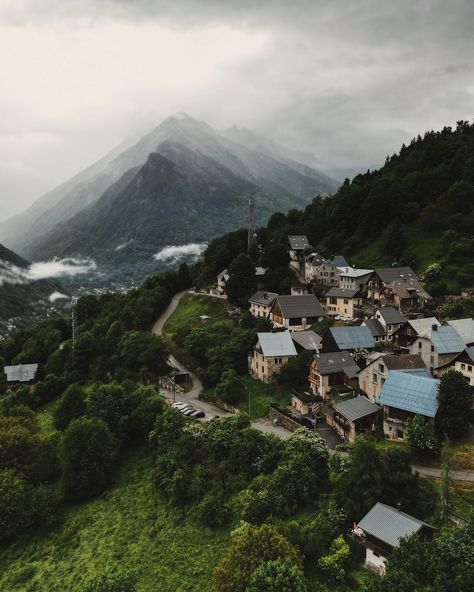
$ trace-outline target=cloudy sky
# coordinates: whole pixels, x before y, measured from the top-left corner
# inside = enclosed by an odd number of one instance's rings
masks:
[[[419,132],[474,118],[474,2],[470,0],[325,0],[251,0],[215,1],[199,0],[0,0],[0,220],[27,207],[35,198],[103,155],[126,137],[150,130],[169,114],[182,110],[221,129],[233,124],[251,128],[289,146],[314,152],[322,161],[341,167],[376,165]]]

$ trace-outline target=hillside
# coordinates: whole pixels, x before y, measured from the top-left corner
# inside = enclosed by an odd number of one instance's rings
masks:
[[[237,207],[237,200],[242,204],[252,197],[257,201],[258,223],[263,223],[274,210],[286,211],[293,207],[302,207],[318,194],[327,195],[337,188],[338,182],[309,166],[275,150],[251,148],[217,132],[207,124],[181,113],[168,118],[133,145],[119,146],[108,155],[58,188],[38,200],[28,211],[0,225],[0,239],[31,259],[37,260],[51,255],[60,256],[82,253],[88,256],[98,256],[101,260],[136,264],[141,252],[152,253],[156,246],[166,246],[176,241],[188,243],[186,230],[192,228],[196,240],[203,241],[238,227],[244,215],[242,207]],[[135,212],[130,224],[112,223],[118,219],[114,209],[118,203],[124,204],[128,184],[137,175],[150,176],[150,155],[158,153],[168,159],[179,169],[181,178],[187,177],[178,190],[179,204],[178,209],[167,211],[166,196],[162,201],[157,185],[169,183],[166,172],[156,168],[155,173],[164,175],[154,181],[153,198],[157,206],[153,211],[148,207],[150,195],[135,191],[133,207],[143,211]],[[98,247],[95,240],[94,252],[88,251],[88,243],[81,240],[94,235],[96,225],[94,217],[99,210],[105,218],[107,207],[110,218],[107,224],[110,252],[118,245],[133,239],[133,246],[122,251],[119,258],[106,253],[104,245]],[[134,220],[146,215],[149,225],[155,224],[161,232],[153,234],[153,245],[147,239],[148,230],[134,227]],[[179,209],[179,228],[168,223]],[[207,206],[223,205],[223,212],[216,215]],[[206,194],[220,197],[213,200],[202,198]]]
[[[351,182],[347,180],[334,195],[326,199],[317,198],[302,211],[275,215],[259,233],[259,243],[286,243],[288,234],[306,234],[312,247],[327,255],[344,254],[351,264],[363,267],[385,267],[395,263],[410,266],[422,273],[432,262],[441,264],[441,275],[431,279],[428,287],[434,295],[440,295],[474,287],[474,125],[460,121],[455,129],[447,127],[438,132],[429,132],[414,139],[409,146],[403,146],[398,154],[387,157],[385,165],[379,169],[356,176]],[[230,235],[219,240],[219,245],[228,244],[227,259],[215,258],[215,246],[211,246],[206,256],[207,276],[228,265],[237,253],[230,245],[234,238]]]

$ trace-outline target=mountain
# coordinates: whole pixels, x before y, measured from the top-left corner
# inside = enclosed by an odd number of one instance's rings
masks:
[[[31,281],[27,279],[26,273],[30,263],[0,243],[0,325],[12,317],[35,317],[40,315],[46,308],[51,306],[49,298],[52,293],[57,292],[64,293],[64,289],[58,281],[52,280],[45,280]]]
[[[301,162],[261,147],[249,147],[184,114],[177,114],[166,119],[151,132],[132,145],[118,148],[90,167],[42,198],[23,214],[0,226],[0,238],[8,240],[15,250],[33,259],[80,254],[97,258],[100,263],[126,265],[123,270],[114,269],[116,273],[127,272],[136,265],[154,270],[150,256],[166,245],[208,240],[219,234],[239,227],[246,215],[249,198],[256,201],[256,221],[263,224],[274,211],[306,206],[317,194],[328,195],[337,188],[338,182]]]

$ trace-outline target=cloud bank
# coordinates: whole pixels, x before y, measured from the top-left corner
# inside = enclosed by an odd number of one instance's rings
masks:
[[[177,262],[184,259],[196,259],[202,255],[207,246],[207,243],[190,243],[185,245],[172,245],[164,248],[156,254],[154,256],[154,260],[162,262]]]
[[[5,262],[1,262],[0,273],[0,287],[4,284],[24,284],[45,279],[54,279],[88,273],[94,272],[97,268],[95,261],[88,259],[67,258],[61,259],[55,258],[50,261],[33,263],[29,268],[21,268]]]

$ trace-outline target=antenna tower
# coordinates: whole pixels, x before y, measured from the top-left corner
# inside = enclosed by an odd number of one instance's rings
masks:
[[[76,302],[77,302],[76,298],[73,298],[72,302],[71,317],[72,329],[72,333],[73,351],[75,348],[76,343],[78,336],[78,325],[76,307]]]
[[[248,204],[248,215],[246,219],[248,231],[248,245],[247,243],[248,252],[250,252],[251,246],[253,242],[256,237],[254,230],[254,222],[255,202],[253,198],[250,198]]]

